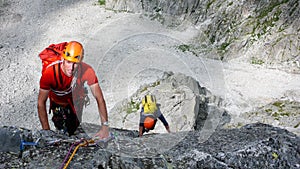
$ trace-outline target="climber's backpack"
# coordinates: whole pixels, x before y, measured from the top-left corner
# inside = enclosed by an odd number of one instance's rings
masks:
[[[42,74],[50,64],[57,61],[60,61],[62,56],[61,55],[67,44],[67,42],[61,42],[63,43],[56,44],[52,44],[50,45],[41,52],[40,52],[39,56],[42,61]]]
[[[151,95],[146,95],[142,100],[142,104],[144,109],[144,113],[149,114],[153,114],[157,109],[156,99],[155,96]]]

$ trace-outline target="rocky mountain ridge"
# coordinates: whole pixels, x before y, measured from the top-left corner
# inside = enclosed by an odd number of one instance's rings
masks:
[[[80,147],[75,153],[68,166],[71,168],[107,168],[116,169],[123,168],[123,169],[136,168],[227,168],[286,168],[295,169],[300,167],[299,160],[299,144],[300,142],[299,137],[285,130],[267,125],[258,123],[256,124],[249,124],[239,129],[224,129],[218,130],[207,140],[200,131],[165,134],[147,135],[141,138],[137,137],[137,131],[110,129],[114,135],[113,139],[104,144],[93,145]],[[73,152],[72,146],[76,141],[80,140],[80,136],[86,135],[86,133],[77,134],[77,137],[69,137],[49,131],[32,131],[10,127],[0,128],[1,135],[10,135],[12,139],[10,143],[1,141],[1,145],[0,159],[2,168],[57,168],[66,166],[63,159],[70,158],[69,154]],[[20,155],[18,140],[21,136],[24,141],[36,141],[38,137],[40,142],[44,145],[30,146],[25,146]],[[15,154],[2,153],[6,146],[15,148]],[[98,127],[86,123],[93,132],[93,127]],[[179,142],[174,146],[172,146],[175,139]]]
[[[95,1],[78,0],[74,1],[22,1],[8,0],[0,2],[1,37],[4,41],[0,43],[0,74],[3,79],[1,83],[0,107],[1,125],[10,127],[1,127],[1,134],[6,137],[1,137],[1,168],[51,168],[60,166],[72,143],[84,137],[88,138],[101,127],[83,123],[81,132],[77,136],[69,138],[53,131],[41,131],[36,111],[36,103],[38,87],[40,60],[36,56],[39,51],[51,43],[77,39],[85,43],[87,56],[85,60],[95,66],[101,78],[101,85],[110,108],[110,118],[112,126],[111,130],[116,139],[108,143],[107,147],[81,147],[71,164],[71,168],[207,168],[299,168],[299,135],[299,117],[298,108],[300,104],[297,83],[299,68],[299,2],[295,0],[257,1],[173,1],[169,0],[163,1],[107,0],[103,7]],[[119,109],[126,108],[129,97],[138,98],[142,95],[131,95],[144,87],[151,88],[159,97],[171,101],[164,104],[166,113],[186,111],[188,124],[178,124],[178,129],[173,122],[173,133],[167,134],[158,124],[156,132],[137,139],[136,119],[122,123],[123,113],[120,120],[113,116]],[[17,158],[21,145],[19,134],[25,134],[25,141],[45,141],[64,140],[56,145],[46,146],[26,146],[21,158]],[[169,71],[164,68],[176,69],[176,73],[184,71],[184,75],[167,76],[172,78],[162,86],[156,85],[152,88],[150,82]],[[225,104],[237,107],[238,117],[243,120],[238,122],[234,115],[219,110],[230,107]],[[278,75],[286,84],[281,91],[273,90]],[[269,103],[253,111],[242,114],[249,104],[254,106]],[[256,96],[255,92],[266,93],[267,97],[253,97],[254,101],[249,99],[247,95]],[[94,107],[88,108],[90,122],[100,121],[90,114]],[[245,87],[257,85],[254,90],[242,92]],[[226,95],[225,90],[227,86],[233,96],[219,97]],[[251,73],[253,71],[272,76],[266,77]],[[246,73],[257,78],[243,79]],[[139,61],[145,57],[149,58],[147,64]],[[20,129],[14,126],[24,126],[29,129]],[[139,70],[139,63],[147,66]],[[124,101],[126,106],[119,105],[119,101]],[[281,93],[273,98],[271,93]],[[168,95],[163,95],[160,91],[167,91]],[[279,71],[268,72],[270,68]],[[253,79],[266,84],[255,83]],[[184,121],[181,115],[178,123]],[[225,64],[225,74],[221,71]],[[284,74],[281,70],[294,74]],[[219,91],[225,92],[216,97]],[[286,100],[277,100],[282,96]],[[138,71],[127,75],[132,70]],[[252,69],[247,69],[247,63]],[[141,83],[146,85],[139,88]],[[150,73],[156,74],[150,77]]]
[[[300,3],[296,0],[256,1],[231,1],[223,0],[219,1],[203,0],[179,1],[165,0],[167,1],[159,0],[152,1],[146,0],[141,1],[131,0],[106,0],[106,8],[118,11],[139,12],[172,28],[179,29],[183,29],[189,26],[194,25],[199,31],[197,36],[187,44],[183,44],[182,49],[193,53],[198,56],[212,58],[227,61],[233,59],[237,59],[242,60],[248,63],[262,65],[266,67],[288,71],[288,72],[299,73],[300,68],[299,59],[299,33],[300,29],[299,20],[300,13],[299,8]]]

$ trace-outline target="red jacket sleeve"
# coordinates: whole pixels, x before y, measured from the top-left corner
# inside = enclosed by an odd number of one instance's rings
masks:
[[[50,90],[51,87],[53,83],[53,71],[52,67],[49,67],[49,68],[45,70],[45,71],[42,75],[40,79],[40,88],[46,90]]]

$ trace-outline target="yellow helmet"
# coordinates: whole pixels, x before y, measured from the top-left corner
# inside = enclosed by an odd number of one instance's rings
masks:
[[[64,59],[69,61],[72,62],[78,63],[82,61],[83,57],[83,49],[82,44],[76,41],[72,41],[68,43],[65,48],[62,54]]]

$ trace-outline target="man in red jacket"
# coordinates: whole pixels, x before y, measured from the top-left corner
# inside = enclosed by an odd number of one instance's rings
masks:
[[[50,102],[50,107],[49,112],[52,111],[53,115],[52,120],[55,126],[58,130],[62,130],[70,135],[73,135],[80,123],[81,115],[87,96],[84,86],[85,82],[89,86],[92,93],[96,100],[102,125],[100,130],[94,135],[101,139],[106,138],[109,136],[108,118],[106,106],[102,91],[99,85],[97,77],[92,67],[82,61],[84,54],[83,46],[79,42],[71,41],[66,46],[62,54],[62,60],[54,63],[48,66],[43,73],[40,80],[40,86],[38,98],[38,114],[43,130],[50,130],[46,108],[46,102],[49,96]]]

